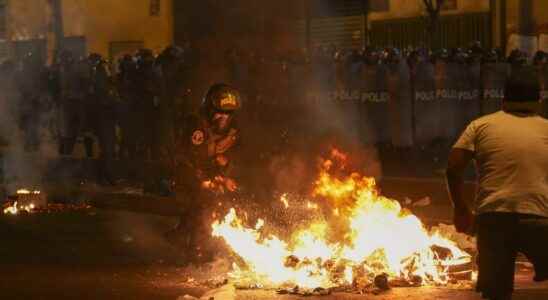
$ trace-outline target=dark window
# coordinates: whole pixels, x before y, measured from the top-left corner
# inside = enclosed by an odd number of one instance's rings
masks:
[[[445,0],[442,5],[441,10],[456,10],[457,8],[457,0]]]
[[[161,0],[150,0],[150,16],[158,16],[160,15],[161,5]]]
[[[369,10],[372,12],[388,12],[390,9],[389,0],[369,0]]]

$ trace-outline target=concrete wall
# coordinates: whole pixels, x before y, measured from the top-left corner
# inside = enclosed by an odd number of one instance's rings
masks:
[[[173,28],[172,5],[171,0],[161,0],[160,16],[150,16],[150,0],[64,0],[63,11],[65,36],[86,35],[89,52],[97,52],[108,56],[110,42],[117,41],[142,41],[146,47],[158,52],[173,42]]]
[[[88,52],[96,52],[101,54],[105,57],[109,57],[110,42],[131,41],[142,41],[144,46],[157,52],[173,43],[173,25],[172,0],[161,0],[161,7],[159,16],[150,16],[150,0],[61,0],[64,26],[64,36],[85,36]],[[9,0],[8,5],[8,34],[11,40],[23,40],[41,38],[51,40],[52,31],[51,9],[46,0]]]

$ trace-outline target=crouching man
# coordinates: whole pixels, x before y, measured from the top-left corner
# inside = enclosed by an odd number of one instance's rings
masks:
[[[471,122],[453,147],[449,156],[447,175],[448,187],[454,207],[454,220],[457,230],[461,232],[471,232],[474,226],[477,233],[479,274],[476,290],[488,299],[510,299],[513,291],[515,258],[518,252],[524,253],[535,267],[535,281],[548,280],[548,120],[538,116],[540,88],[535,71],[527,66],[513,71],[505,87],[505,95],[503,110],[480,118]],[[464,170],[471,160],[475,160],[478,174],[478,187],[474,206],[469,208],[462,195]]]

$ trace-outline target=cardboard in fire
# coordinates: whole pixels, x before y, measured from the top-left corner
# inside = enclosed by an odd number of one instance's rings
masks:
[[[461,114],[459,104],[460,82],[462,70],[460,65],[452,62],[448,63],[438,61],[435,65],[435,76],[436,98],[439,103],[440,111],[438,116],[441,135],[441,138],[446,141],[451,141],[457,135],[460,121],[459,119]]]
[[[420,145],[425,146],[429,144],[434,140],[441,137],[440,126],[440,103],[437,99],[436,90],[434,65],[426,60],[417,64],[414,74],[414,105],[415,127],[415,142]]]
[[[363,65],[362,70],[361,103],[360,102],[363,119],[361,122],[361,134],[366,144],[387,143],[391,141],[390,118],[389,111],[389,102],[390,98],[388,92],[386,78],[386,74],[387,70],[385,65],[380,65]]]
[[[488,63],[481,66],[481,81],[483,88],[483,93],[480,106],[482,115],[485,115],[493,113],[502,109],[502,104],[504,97],[504,86],[509,73],[509,65],[506,63]]]
[[[387,78],[387,83],[389,99],[389,104],[390,126],[392,144],[397,147],[411,147],[413,144],[413,129],[412,120],[413,116],[412,105],[412,93],[410,75],[408,64],[401,60],[399,64],[388,65]]]

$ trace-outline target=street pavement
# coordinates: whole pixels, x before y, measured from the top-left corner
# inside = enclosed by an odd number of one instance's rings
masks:
[[[188,269],[181,266],[181,251],[164,241],[163,234],[176,223],[176,218],[151,214],[146,206],[138,205],[127,212],[122,204],[112,211],[106,202],[103,209],[92,209],[81,212],[68,212],[34,215],[8,216],[0,215],[0,236],[2,240],[0,251],[0,299],[176,299],[185,295],[200,297],[213,287],[201,284],[188,284],[187,279],[199,275],[205,278],[209,276],[223,276],[223,271],[206,273],[199,269]],[[409,207],[427,223],[435,224],[440,221],[450,222],[451,208],[444,194],[444,183],[439,179],[386,178],[381,184],[383,192],[396,199],[403,200],[400,196],[407,196],[413,203],[427,196],[432,198],[429,205]],[[322,297],[305,297],[308,299],[481,299],[471,290],[423,287],[419,288],[394,288],[380,295],[335,294]],[[518,274],[516,281],[516,294],[514,299],[535,300],[548,299],[548,283],[536,284],[531,282],[531,271]],[[277,295],[274,291],[252,290],[237,290],[234,299],[276,299],[289,300],[303,298],[290,295]],[[469,184],[467,188],[473,190],[473,185]]]
[[[292,295],[279,295],[272,291],[262,291],[258,290],[244,291],[238,291],[235,300],[265,300],[269,299],[286,300],[298,300],[302,299],[313,300],[364,300],[368,299],[381,300],[401,300],[405,299],[428,300],[438,300],[442,299],[461,300],[478,300],[482,299],[479,294],[475,293],[471,288],[463,289],[456,289],[440,287],[422,287],[418,288],[394,288],[382,293],[378,295],[368,294],[363,295],[357,294],[341,293],[337,293],[327,296],[316,296],[304,297]],[[540,283],[536,283],[532,282],[532,271],[521,271],[516,274],[515,292],[513,296],[513,300],[543,300],[548,299],[548,282]]]

